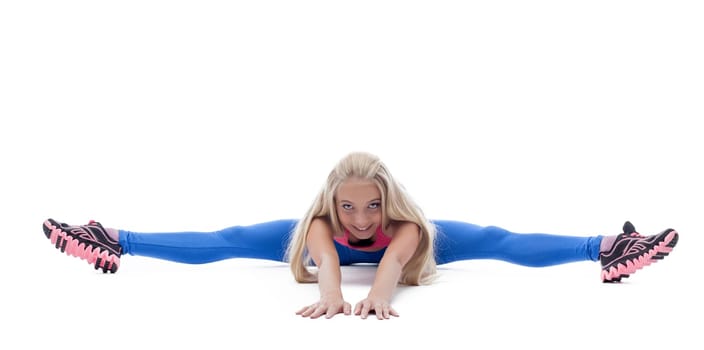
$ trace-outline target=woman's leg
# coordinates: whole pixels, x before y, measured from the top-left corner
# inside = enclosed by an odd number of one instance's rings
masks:
[[[443,264],[461,260],[478,259],[494,259],[531,267],[541,267],[580,261],[599,261],[601,236],[582,237],[578,236],[568,236],[538,233],[516,233],[494,226],[488,226],[484,227],[459,221],[438,220],[433,222],[437,226],[438,232],[436,243],[436,260],[438,264]]]
[[[212,232],[139,233],[123,230],[119,230],[119,242],[123,249],[123,254],[150,257],[184,263],[195,264],[207,263],[232,258],[247,258],[283,261],[289,239],[296,224],[297,220],[279,220],[246,226],[235,226]]]

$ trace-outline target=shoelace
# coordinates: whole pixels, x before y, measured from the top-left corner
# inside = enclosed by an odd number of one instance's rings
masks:
[[[633,232],[629,234],[630,237],[639,238],[645,238],[645,236],[643,236],[637,232]]]

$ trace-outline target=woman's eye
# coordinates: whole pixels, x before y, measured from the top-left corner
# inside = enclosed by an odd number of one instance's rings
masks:
[[[353,207],[349,204],[342,204],[341,207],[346,210],[349,210]]]
[[[369,205],[369,208],[372,209],[378,209],[380,207],[380,203],[373,203]]]

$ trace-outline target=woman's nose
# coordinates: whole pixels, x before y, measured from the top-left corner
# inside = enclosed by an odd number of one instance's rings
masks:
[[[357,214],[354,221],[355,225],[359,228],[366,228],[368,225],[370,221],[367,215],[361,214]]]

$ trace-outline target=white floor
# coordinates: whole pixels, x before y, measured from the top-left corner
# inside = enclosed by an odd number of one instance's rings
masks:
[[[189,348],[207,349],[248,347],[345,348],[408,346],[497,349],[550,349],[701,348],[702,294],[699,249],[702,245],[702,134],[704,63],[702,10],[693,2],[594,2],[574,5],[556,1],[428,2],[363,1],[343,5],[329,2],[147,2],[5,2],[0,5],[0,154],[2,162],[0,200],[5,231],[0,262],[2,281],[0,349]],[[302,215],[337,158],[356,149],[378,153],[431,218],[461,220],[519,231],[583,235],[618,233],[624,220],[631,220],[644,235],[672,226],[681,233],[680,243],[668,259],[642,270],[620,285],[602,285],[597,263],[577,263],[541,269],[526,268],[495,261],[469,261],[443,266],[438,282],[430,287],[400,287],[393,303],[402,317],[382,322],[351,317],[311,320],[295,316],[295,310],[317,299],[317,285],[296,285],[284,264],[252,260],[230,260],[196,267],[126,255],[117,275],[102,275],[78,259],[61,256],[45,239],[39,225],[48,217],[76,224],[95,218],[108,226],[139,231],[210,230]],[[343,291],[352,304],[365,296],[374,269],[363,266],[344,269]]]
[[[702,310],[700,281],[693,266],[696,249],[686,235],[681,246],[666,260],[641,271],[621,285],[605,285],[598,282],[598,264],[583,263],[540,269],[532,269],[491,261],[462,262],[444,266],[438,281],[432,286],[399,288],[393,304],[402,316],[386,321],[338,315],[331,319],[304,319],[294,314],[295,309],[316,300],[317,285],[296,285],[284,264],[252,260],[233,260],[201,266],[182,265],[142,258],[126,257],[121,271],[114,275],[102,275],[80,260],[61,256],[45,243],[34,239],[33,255],[42,262],[12,270],[6,280],[3,313],[8,323],[3,341],[27,349],[55,343],[57,348],[121,348],[126,346],[157,348],[231,348],[249,344],[265,346],[294,346],[309,341],[317,348],[328,341],[338,342],[341,348],[358,348],[361,342],[392,346],[416,345],[461,347],[468,343],[488,350],[518,347],[549,349],[629,348],[633,347],[686,349],[700,346],[698,318]],[[354,303],[364,296],[375,272],[371,266],[344,268],[343,287],[347,299]]]

